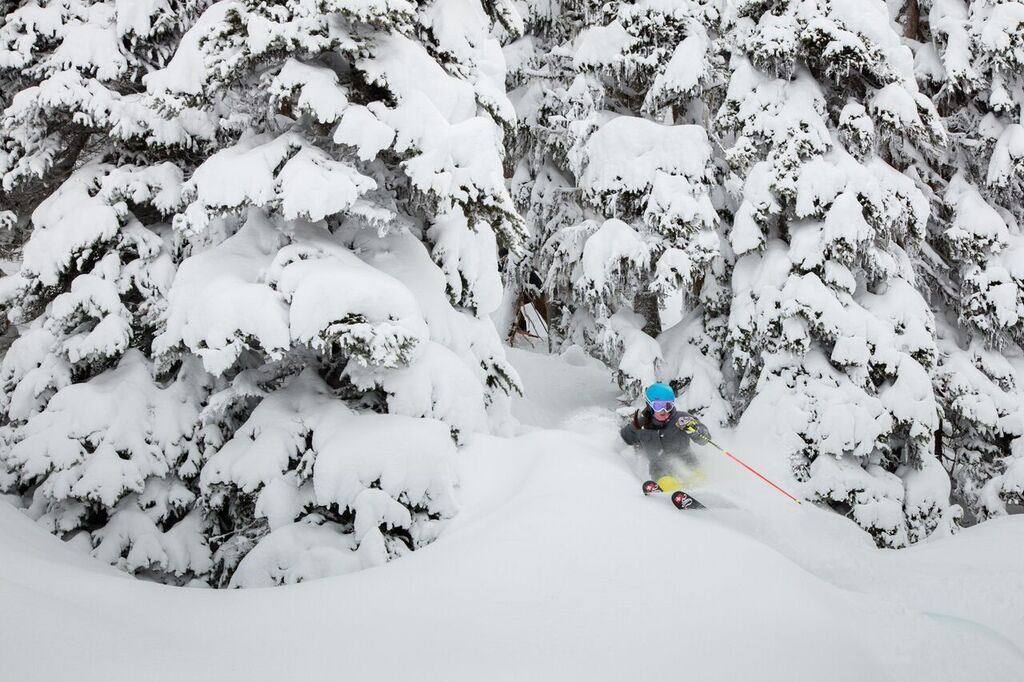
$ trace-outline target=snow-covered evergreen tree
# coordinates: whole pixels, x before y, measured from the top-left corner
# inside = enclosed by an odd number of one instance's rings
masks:
[[[725,20],[725,32],[734,52],[728,93],[716,123],[729,134],[726,156],[743,183],[729,238],[736,260],[732,269],[729,344],[741,391],[761,407],[770,404],[792,435],[789,446],[798,476],[805,480],[805,494],[845,510],[882,545],[903,546],[951,523],[948,480],[933,453],[939,413],[929,374],[937,364],[936,321],[920,291],[912,257],[924,245],[929,199],[900,169],[935,156],[945,143],[944,129],[932,103],[916,88],[911,51],[903,46],[883,2],[749,1],[738,3]]]
[[[502,135],[515,121],[504,91],[504,64],[493,26],[515,31],[517,12],[507,4],[437,0],[431,4],[246,0],[211,4],[167,52],[117,40],[123,63],[143,65],[127,94],[105,82],[107,65],[61,71],[15,95],[4,119],[6,181],[13,191],[42,163],[61,180],[47,135],[49,108],[72,107],[75,121],[93,115],[75,170],[35,208],[21,274],[4,282],[7,307],[25,332],[3,361],[7,487],[31,497],[33,513],[58,532],[88,532],[96,555],[134,571],[240,586],[293,582],[375,565],[429,542],[454,509],[454,441],[466,432],[504,428],[506,394],[519,386],[488,315],[501,303],[497,246],[517,252],[523,232],[502,175]],[[110,1],[62,15],[64,24],[41,33],[53,54],[88,54],[77,31],[83,17],[100,22],[105,35],[159,25],[167,2],[130,7]],[[7,69],[26,69],[8,56]]]
[[[674,3],[534,3],[528,15],[537,35],[508,47],[521,71],[541,72],[542,78],[524,81],[514,93],[527,141],[512,184],[530,228],[537,256],[526,268],[542,273],[543,288],[561,307],[554,329],[565,342],[581,344],[616,369],[619,384],[630,398],[639,394],[641,387],[659,377],[690,386],[689,408],[717,407],[715,417],[724,418],[716,360],[704,360],[708,348],[701,315],[671,332],[671,352],[666,356],[656,339],[662,333],[661,312],[674,295],[697,301],[705,278],[720,251],[718,217],[711,197],[717,179],[712,146],[705,129],[717,76],[724,65],[711,33],[718,16],[713,3],[690,1]]]
[[[128,568],[187,577],[207,574],[212,563],[195,508],[196,492],[186,479],[196,471],[201,452],[194,431],[207,384],[194,365],[182,368],[179,382],[166,387],[152,377],[148,355],[175,269],[168,245],[169,218],[179,204],[183,169],[170,161],[212,142],[212,125],[197,117],[163,118],[145,94],[144,77],[167,64],[176,43],[204,3],[155,2],[127,5],[110,2],[31,2],[12,7],[0,29],[0,72],[10,94],[0,125],[0,171],[8,221],[33,230],[24,250],[20,275],[3,279],[2,303],[22,332],[0,364],[2,383],[4,487],[32,495],[31,513],[55,532],[97,531],[90,539],[99,554]]]
[[[932,188],[933,214],[929,224],[927,249],[918,263],[931,291],[934,305],[940,307],[939,362],[936,374],[936,392],[943,414],[938,451],[954,479],[954,496],[975,516],[983,518],[1024,503],[1024,352],[1024,238],[1020,227],[1024,182],[1023,147],[1024,79],[1019,48],[1024,37],[1024,14],[1019,3],[980,1],[967,4],[961,0],[936,0],[922,4],[923,12],[905,17],[914,40],[916,73],[923,88],[935,100],[949,130],[949,146],[941,163],[907,169],[923,186]]]

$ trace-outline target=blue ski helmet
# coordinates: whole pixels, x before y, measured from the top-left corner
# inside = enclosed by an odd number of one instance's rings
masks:
[[[665,401],[674,401],[676,397],[672,388],[666,384],[662,383],[654,383],[647,388],[645,392],[645,398],[648,403],[656,400]]]

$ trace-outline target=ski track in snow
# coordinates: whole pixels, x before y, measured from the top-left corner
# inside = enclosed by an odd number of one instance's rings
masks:
[[[709,476],[693,493],[713,509],[679,513],[668,501],[645,498],[640,489],[645,463],[618,441],[617,392],[606,371],[574,355],[559,359],[512,349],[509,355],[523,377],[529,397],[513,401],[513,413],[524,423],[522,435],[509,439],[476,435],[461,453],[460,510],[438,542],[382,568],[288,587],[219,592],[164,587],[131,579],[64,546],[7,505],[0,505],[0,605],[0,680],[358,680],[626,680],[650,673],[705,680],[1020,680],[1024,664],[1024,577],[1024,518],[1004,518],[904,551],[879,551],[854,523],[810,505],[796,506],[709,448],[702,454]],[[715,437],[757,468],[780,471],[755,435],[721,432]],[[43,655],[44,641],[57,642],[56,653]]]

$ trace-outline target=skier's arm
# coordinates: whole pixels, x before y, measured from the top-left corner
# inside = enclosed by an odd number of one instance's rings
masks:
[[[620,431],[620,435],[623,441],[631,445],[635,445],[637,442],[636,434],[631,424],[627,423]]]
[[[622,428],[620,431],[620,436],[624,442],[631,445],[635,445],[638,443],[637,430],[635,426],[634,419],[630,419]]]

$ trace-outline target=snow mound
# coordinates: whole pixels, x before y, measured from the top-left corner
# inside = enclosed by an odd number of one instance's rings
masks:
[[[595,425],[619,421],[602,404],[615,394],[606,372],[560,359],[512,351],[531,397],[516,399],[518,414],[538,413],[584,429],[538,430],[513,439],[477,436],[459,456],[461,509],[440,541],[385,566],[289,588],[232,592],[171,588],[125,579],[50,536],[11,506],[0,503],[0,596],[14,617],[0,621],[0,639],[10,651],[33,651],[41,627],[64,643],[65,656],[0,658],[3,679],[58,679],[73,672],[82,680],[195,680],[313,678],[340,673],[367,680],[403,680],[413,665],[426,678],[475,681],[485,667],[508,679],[629,679],[653,649],[681,651],[689,675],[711,679],[815,679],[825,671],[839,681],[967,678],[1013,681],[1024,663],[1020,566],[1024,532],[1020,517],[1003,518],[899,552],[879,551],[867,535],[831,512],[794,505],[718,454],[700,453],[709,473],[705,498],[738,500],[738,508],[681,514],[662,498],[645,498],[614,430]],[[430,491],[429,479],[409,480],[406,466],[368,471],[367,448],[394,453],[447,439],[443,431],[380,417],[338,416],[325,422],[316,494],[349,502],[385,525],[407,520],[386,499],[398,489]],[[382,546],[375,528],[366,528],[360,547],[330,521],[312,518],[276,527],[239,567],[235,583],[255,586],[303,580],[375,566]],[[717,437],[753,465],[782,481],[785,465],[759,422]],[[348,497],[348,477],[379,475],[382,486]],[[685,603],[685,619],[677,608],[650,609],[652,593]],[[343,659],[319,655],[343,642]],[[176,549],[167,541],[161,550],[173,565]],[[512,660],[501,656],[512,643],[521,653]],[[774,409],[761,411],[762,423],[773,423]],[[597,421],[582,414],[591,408],[605,412]],[[582,399],[565,401],[566,391]]]

